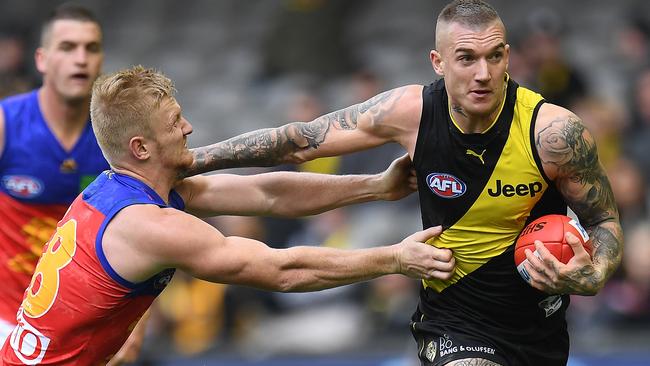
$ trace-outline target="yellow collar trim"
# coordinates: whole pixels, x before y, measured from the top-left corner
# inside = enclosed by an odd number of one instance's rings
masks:
[[[506,72],[505,79],[505,85],[504,96],[500,106],[499,111],[494,120],[484,131],[480,132],[482,134],[486,133],[495,125],[499,118],[501,114],[503,108],[505,104],[508,81],[509,81],[509,76]],[[453,124],[461,133],[466,134],[456,121],[452,114],[451,102],[449,100],[448,105],[448,112],[451,120]]]

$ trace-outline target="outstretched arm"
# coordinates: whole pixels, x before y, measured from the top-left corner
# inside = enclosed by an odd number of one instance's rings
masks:
[[[189,176],[220,169],[250,166],[273,166],[285,163],[298,163],[325,156],[334,156],[369,148],[393,141],[400,143],[413,153],[406,145],[414,144],[421,112],[421,86],[413,85],[386,91],[364,102],[324,115],[310,122],[294,122],[279,127],[252,131],[212,145],[193,149],[194,164],[183,176]]]
[[[546,122],[537,127],[535,142],[546,173],[550,178],[555,180],[558,189],[571,209],[575,212],[591,238],[593,248],[592,261],[586,256],[577,256],[565,266],[549,257],[544,261],[551,271],[545,275],[547,283],[542,286],[547,292],[591,295],[597,293],[617,268],[622,258],[623,236],[619,221],[618,211],[608,179],[599,161],[596,146],[592,136],[586,129],[579,118],[568,110],[548,104],[540,113],[540,117],[547,116]]]
[[[177,210],[159,208],[152,205],[134,205],[126,208],[118,214],[108,226],[103,239],[104,251],[108,261],[119,275],[132,282],[139,282],[166,268],[178,268],[196,277],[213,282],[246,285],[274,291],[295,292],[319,290],[371,279],[385,274],[400,273],[411,277],[430,279],[436,278],[449,279],[454,271],[454,260],[450,250],[427,245],[425,241],[440,234],[441,230],[439,226],[416,233],[395,245],[355,250],[302,246],[285,249],[273,249],[258,241],[239,237],[224,237],[219,231],[197,218]]]
[[[342,206],[374,200],[398,200],[417,190],[416,178],[408,156],[404,155],[393,162],[385,172],[372,175],[334,175],[290,172],[276,172],[246,176],[223,174],[186,178],[176,189],[183,197],[188,211],[198,216],[208,217],[220,214],[239,215],[256,215],[294,217],[316,214]]]

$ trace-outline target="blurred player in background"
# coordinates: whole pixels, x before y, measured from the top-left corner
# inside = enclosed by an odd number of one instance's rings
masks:
[[[100,73],[103,57],[101,27],[93,14],[84,8],[72,5],[63,5],[53,11],[42,25],[40,45],[35,54],[36,65],[43,78],[42,87],[27,93],[8,98],[0,102],[0,282],[0,338],[2,342],[15,325],[15,315],[22,299],[24,289],[28,286],[43,245],[53,232],[57,222],[80,191],[108,166],[95,139],[89,119],[90,95],[92,84]]]
[[[599,162],[594,140],[577,116],[565,108],[545,102],[541,95],[519,86],[507,73],[509,54],[505,27],[496,11],[482,0],[457,0],[447,5],[439,15],[436,26],[435,50],[429,53],[433,68],[442,79],[428,86],[411,85],[384,92],[364,102],[326,115],[309,122],[295,122],[276,128],[254,131],[205,148],[195,149],[196,160],[193,172],[244,166],[267,166],[353,152],[392,142],[401,144],[412,158],[417,173],[423,224],[425,228],[442,225],[445,231],[430,243],[435,247],[453,249],[457,266],[452,279],[423,280],[419,306],[412,318],[412,331],[417,341],[421,365],[565,365],[570,351],[565,316],[570,294],[593,295],[601,289],[620,263],[623,242],[618,213],[609,182]],[[513,252],[515,239],[526,223],[544,214],[567,213],[567,204],[577,215],[591,237],[594,249],[592,260],[574,236],[566,236],[576,255],[567,265],[562,264],[539,243],[536,247],[539,258],[528,252],[532,276],[531,287],[521,279],[514,265]]]
[[[17,315],[18,323],[0,353],[5,365],[36,364],[97,364],[113,354],[125,340],[131,328],[171,279],[176,268],[208,281],[246,285],[277,291],[313,291],[370,279],[386,274],[401,273],[416,278],[449,279],[455,263],[450,251],[420,243],[439,234],[440,226],[419,232],[392,246],[357,250],[305,247],[271,249],[259,241],[238,237],[225,237],[213,227],[183,210],[203,216],[222,214],[308,215],[348,204],[376,199],[398,199],[414,191],[416,185],[408,157],[399,158],[386,173],[373,176],[332,176],[315,174],[279,172],[250,176],[222,175],[199,176],[179,181],[179,177],[193,162],[193,155],[187,148],[187,137],[193,128],[182,115],[171,81],[161,74],[139,66],[109,75],[95,82],[91,105],[92,123],[99,143],[112,168],[104,172],[74,201],[57,227],[56,233],[46,245]]]
[[[57,222],[64,214],[68,206],[87,184],[108,167],[94,136],[89,116],[91,87],[101,71],[103,61],[102,30],[97,18],[86,8],[72,4],[62,4],[51,12],[42,25],[40,43],[35,55],[36,67],[43,77],[42,87],[27,93],[10,97],[0,102],[0,284],[0,344],[4,341],[15,325],[16,314],[43,247],[54,231]],[[144,328],[139,327],[112,365],[136,359],[142,339]]]

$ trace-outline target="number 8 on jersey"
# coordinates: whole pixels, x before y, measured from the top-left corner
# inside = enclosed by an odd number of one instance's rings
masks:
[[[46,245],[41,258],[38,263],[22,304],[25,314],[32,318],[38,318],[45,314],[53,304],[58,292],[60,279],[60,270],[71,262],[76,250],[76,232],[77,224],[76,220],[72,219],[59,227],[51,239]]]

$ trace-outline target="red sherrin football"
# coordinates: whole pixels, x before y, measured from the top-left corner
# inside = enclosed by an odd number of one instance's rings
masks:
[[[541,241],[550,252],[561,262],[565,264],[572,258],[574,254],[572,249],[565,239],[565,233],[570,232],[580,240],[587,251],[591,255],[592,250],[588,235],[585,229],[575,220],[567,216],[554,214],[543,216],[533,221],[524,228],[517,239],[514,253],[515,263],[520,274],[526,281],[529,281],[529,276],[522,263],[526,261],[525,249],[529,249],[536,255],[536,249],[534,244],[536,240]]]

